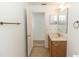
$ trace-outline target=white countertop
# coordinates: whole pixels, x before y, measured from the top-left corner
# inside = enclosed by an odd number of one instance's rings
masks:
[[[49,33],[49,36],[52,41],[67,41],[67,39],[68,38],[64,37],[64,35],[60,35],[60,37],[58,37],[57,33]]]

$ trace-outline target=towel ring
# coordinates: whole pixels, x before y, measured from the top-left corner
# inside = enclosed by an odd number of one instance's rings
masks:
[[[73,24],[73,26],[76,30],[77,29],[79,28],[79,21],[75,21]]]

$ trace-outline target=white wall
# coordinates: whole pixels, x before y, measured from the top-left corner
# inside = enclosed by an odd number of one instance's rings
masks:
[[[77,55],[79,55],[79,27],[78,29],[74,29],[73,26],[74,21],[78,20],[79,22],[79,3],[75,2],[77,3],[70,3],[69,13],[68,20],[68,56]]]
[[[46,6],[38,5],[31,5],[32,7],[32,12],[46,12]]]
[[[32,17],[33,30],[33,40],[45,40],[45,34],[46,36],[45,31],[45,13],[32,13],[33,16]]]
[[[24,27],[25,25],[24,21],[25,23],[24,10],[24,3],[12,3],[8,2],[10,3],[0,3],[0,21],[9,22],[19,22],[22,24],[18,25],[7,25],[9,24],[5,25],[0,25],[0,57],[21,57],[26,56],[26,47],[25,32],[25,28]]]

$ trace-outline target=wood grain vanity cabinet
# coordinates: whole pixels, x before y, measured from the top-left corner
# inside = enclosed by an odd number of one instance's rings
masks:
[[[55,57],[66,57],[66,53],[67,51],[66,52],[67,48],[67,41],[54,41],[53,39],[53,42],[49,36],[48,37],[48,48],[50,56]]]

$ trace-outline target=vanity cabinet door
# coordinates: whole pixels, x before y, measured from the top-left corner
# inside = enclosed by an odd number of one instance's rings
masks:
[[[58,42],[52,42],[53,44],[52,43],[51,53],[52,57],[65,57],[66,55],[66,51],[67,53],[66,48],[66,41],[61,41],[63,42],[59,41],[56,41]]]

